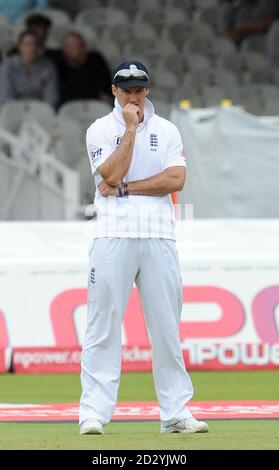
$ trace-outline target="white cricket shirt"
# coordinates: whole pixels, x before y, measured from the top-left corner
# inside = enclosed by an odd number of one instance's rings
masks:
[[[131,195],[127,197],[101,196],[98,190],[98,185],[102,179],[97,169],[115,150],[120,143],[126,127],[121,108],[116,98],[115,107],[111,113],[96,121],[88,128],[86,139],[87,149],[93,175],[95,179],[96,189],[94,204],[97,213],[97,217],[94,238],[112,237],[121,238],[161,238],[175,240],[175,228],[174,209],[170,195],[162,196],[147,196]],[[183,150],[183,146],[180,134],[176,126],[169,121],[160,117],[154,113],[154,108],[151,102],[145,99],[144,120],[137,127],[134,149],[131,164],[128,172],[123,179],[124,182],[145,179],[155,175],[172,166],[186,166]]]

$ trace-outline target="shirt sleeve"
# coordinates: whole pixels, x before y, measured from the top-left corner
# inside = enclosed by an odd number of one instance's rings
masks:
[[[103,130],[97,120],[88,130],[86,136],[86,143],[87,151],[93,176],[96,173],[98,169],[114,151],[112,144],[106,135],[104,128]]]
[[[167,150],[167,155],[164,167],[164,169],[174,166],[181,166],[186,167],[186,159],[184,154],[183,145],[182,141],[181,136],[176,126],[173,126],[171,130],[169,144]]]

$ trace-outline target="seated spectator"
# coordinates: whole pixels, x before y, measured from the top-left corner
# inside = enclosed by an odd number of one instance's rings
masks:
[[[270,27],[266,36],[266,50],[268,66],[272,68],[274,68],[279,67],[279,19],[278,19],[272,23],[271,27]]]
[[[14,23],[17,19],[17,18],[28,12],[29,10],[37,8],[38,9],[43,9],[49,7],[49,0],[0,0],[0,14],[5,15]]]
[[[37,36],[37,40],[39,48],[39,55],[52,59],[54,54],[53,50],[47,49],[46,46],[46,42],[51,24],[51,20],[46,16],[40,13],[34,13],[26,18],[25,23],[25,29],[33,33]],[[9,55],[17,53],[17,48],[15,47],[9,51]]]
[[[68,32],[64,39],[62,47],[62,51],[58,51],[55,61],[57,68],[60,84],[60,104],[73,100],[82,99],[102,99],[112,104],[111,81],[111,74],[105,60],[99,52],[88,52],[85,41],[79,33],[73,32]]]
[[[35,99],[42,100],[50,104],[51,106],[56,107],[58,103],[58,96],[57,79],[55,67],[49,60],[39,56],[39,50],[37,38],[35,34],[25,30],[19,37],[18,46],[18,53],[8,57],[3,61],[1,70],[0,97],[0,102],[4,103],[10,100],[23,99]]]
[[[226,7],[223,22],[223,36],[234,41],[239,45],[243,39],[252,34],[266,32],[268,28],[277,15],[279,10],[279,5],[277,0],[237,0],[239,1],[230,2]]]
[[[28,16],[25,22],[26,30],[33,32],[37,36],[37,40],[40,51],[40,55],[44,56],[48,55],[48,51],[46,48],[46,42],[51,24],[51,20],[46,16],[39,13],[35,13],[30,16]]]

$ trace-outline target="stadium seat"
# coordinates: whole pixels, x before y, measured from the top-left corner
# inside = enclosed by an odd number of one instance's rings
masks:
[[[53,40],[50,40],[50,44],[54,46],[58,43],[58,37],[60,38],[63,32],[70,28],[72,23],[69,14],[64,11],[64,10],[52,8],[41,10],[31,10],[18,18],[14,26],[14,30],[13,34],[14,36],[14,40],[17,41],[18,36],[22,31],[26,29],[25,24],[26,19],[30,16],[37,12],[43,15],[48,17],[51,21],[51,26],[49,32],[50,36],[53,30]]]
[[[166,68],[177,75],[178,76],[183,76],[183,75],[187,69],[187,64],[185,58],[183,57],[178,58],[176,54],[169,54],[171,55],[167,55],[161,59],[158,63],[158,65],[162,68]]]
[[[211,77],[212,77],[212,81],[215,85],[224,90],[225,94],[225,98],[230,98],[233,103],[238,103],[239,91],[242,85],[238,75],[234,73],[224,69],[215,68],[212,72]]]
[[[171,26],[170,25],[178,23],[178,22],[186,21],[186,16],[183,10],[182,9],[173,7],[171,10],[166,8],[164,10],[164,22],[167,28],[168,27]]]
[[[72,31],[71,24],[70,22],[67,26],[63,25],[64,26],[55,27],[51,27],[48,35],[46,43],[46,47],[50,49],[59,49],[61,46],[63,38],[68,31]]]
[[[14,30],[13,25],[12,25],[7,17],[3,15],[0,15],[0,51],[3,57],[8,52],[10,48],[14,46]]]
[[[99,7],[104,5],[104,3],[107,5],[109,1],[110,0],[75,0],[75,2],[72,2],[72,0],[69,0],[73,3],[76,3],[77,5],[78,10],[80,10],[86,8],[94,8]],[[64,3],[64,0],[61,0],[61,3]]]
[[[46,8],[48,9],[38,10],[31,10],[23,15],[19,17],[15,24],[17,30],[21,30],[25,28],[25,22],[28,17],[31,16],[35,13],[40,13],[45,16],[47,16],[51,21],[52,25],[56,27],[63,26],[67,25],[67,24],[71,23],[71,19],[69,15],[65,10],[54,8]]]
[[[129,26],[129,19],[127,14],[123,11],[117,8],[107,8],[101,7],[99,8],[88,8],[80,11],[76,17],[75,22],[78,25],[82,27],[85,25],[87,27],[92,28],[98,32],[98,34],[102,34],[103,30],[110,27],[118,25],[119,26]]]
[[[63,33],[68,32],[75,32],[81,35],[84,39],[89,50],[95,50],[97,47],[97,37],[96,32],[92,29],[94,28],[89,28],[85,26],[81,27],[75,24],[76,23],[72,23],[66,26],[63,32]],[[52,34],[52,30],[51,29],[50,34],[51,35]],[[64,37],[60,35],[61,39]],[[98,40],[99,42],[99,37]]]
[[[200,10],[210,8],[218,8],[218,0],[194,0],[194,5],[197,10]]]
[[[162,39],[158,40],[154,45],[154,40],[150,39],[133,40],[125,47],[123,52],[125,57],[130,57],[137,58],[140,56],[146,57],[148,63],[153,65],[149,67],[151,72],[155,72],[154,65],[157,66],[160,60],[160,58],[163,59],[164,55],[176,55],[177,51],[175,45],[171,41]]]
[[[268,82],[269,70],[267,66],[265,57],[257,53],[250,52],[240,52],[243,59],[243,72],[242,76],[244,84],[250,82],[248,81],[261,83],[262,82]],[[251,53],[251,57],[249,57],[250,55]]]
[[[263,96],[263,100],[264,106],[263,110],[262,115],[275,116],[279,116],[279,104],[278,106],[279,100],[279,91],[277,95],[278,96]]]
[[[266,98],[271,98],[275,100],[276,101],[277,99],[277,106],[279,102],[278,98],[279,94],[279,90],[277,86],[269,84],[263,84],[265,85],[261,85],[261,90],[262,96],[264,96]]]
[[[145,52],[146,56],[150,59],[152,63],[157,65],[159,62],[160,58],[164,59],[166,57],[172,55],[177,57],[178,52],[176,47],[174,43],[168,39],[163,37],[160,37],[156,42],[151,49]],[[169,70],[169,67],[167,67],[167,70]],[[169,71],[173,72],[172,70]],[[154,69],[154,65],[153,66]]]
[[[55,127],[52,134],[51,148],[50,150],[54,152],[57,158],[69,167],[75,169],[79,162],[81,153],[85,150],[85,131],[77,120],[67,116],[58,114],[55,123]]]
[[[270,84],[261,84],[255,89],[259,91],[258,92],[262,100],[263,104],[262,115],[277,116],[279,116],[279,91],[278,87]]]
[[[245,68],[245,66],[244,59],[242,55],[236,51],[234,51],[224,55],[220,55],[216,60],[219,67],[226,69],[238,74],[242,74]]]
[[[160,68],[158,67],[152,74],[152,81],[154,85],[155,86],[159,86],[169,91],[171,91],[176,88],[177,84],[177,79],[175,74],[171,72],[167,69]]]
[[[77,100],[69,102],[62,105],[59,110],[58,113],[60,117],[67,117],[77,121],[84,130],[91,125],[96,119],[101,117],[109,113],[112,109],[110,105],[105,102],[98,100]]]
[[[187,1],[183,0],[165,0],[165,4],[166,8],[170,9],[173,8],[178,8],[184,11],[187,15],[188,16],[192,15],[194,6],[192,2]]]
[[[171,25],[180,22],[182,22],[185,17],[183,10],[175,8],[169,9],[163,7],[159,9],[153,8],[149,8],[145,10],[139,12],[136,16],[135,21],[141,21],[146,22],[151,24],[155,27],[158,32],[161,32],[164,28],[168,29]]]
[[[265,107],[264,106],[263,100],[255,100],[254,96],[253,98],[246,96],[241,100],[240,104],[246,112],[259,116],[263,115]]]
[[[80,10],[87,8],[93,8],[100,7],[104,4],[104,0],[74,0],[76,1],[70,0],[54,0],[54,1],[53,5],[58,8],[65,10],[71,17],[71,18],[75,18],[75,17]]]
[[[169,119],[171,108],[171,106],[168,102],[156,99],[152,99],[151,97],[151,100],[153,104],[155,109],[155,113],[164,118]]]
[[[0,14],[0,27],[12,27],[12,25],[9,19],[6,15]]]
[[[94,191],[94,181],[92,177],[89,160],[88,160],[85,143],[85,130],[78,121],[63,114],[58,114],[56,119],[54,132],[52,136],[51,150],[60,161],[69,168],[77,170],[79,175],[80,183],[80,202],[83,204],[87,204],[92,203]]]
[[[187,41],[188,41],[192,31],[192,25],[191,20],[187,18],[187,20],[185,21],[180,22],[180,21],[172,24],[165,27],[164,32],[164,34],[168,36],[170,40],[171,40],[176,44],[180,51],[182,47]]]
[[[241,85],[236,85],[226,84],[221,87],[224,91],[224,99],[230,99],[232,103],[233,104],[238,105],[239,103],[239,90],[241,87]]]
[[[213,83],[218,86],[224,89],[226,89],[226,87],[233,88],[238,87],[239,83],[238,78],[238,76],[232,72],[221,68],[214,68],[216,69],[212,70],[212,75]]]
[[[136,39],[129,41],[123,49],[123,55],[126,57],[136,57],[140,55],[145,56],[147,57],[149,52],[152,54],[153,39],[142,39],[138,40]]]
[[[246,81],[255,84],[266,84],[270,81],[272,80],[272,76],[269,71],[267,67],[254,67],[251,71],[251,68],[246,75]]]
[[[215,40],[211,42],[211,53],[214,59],[219,61],[221,57],[227,57],[230,55],[234,55],[232,54],[237,53],[233,42],[228,40],[229,39],[222,38],[218,38],[218,36]]]
[[[124,28],[121,28],[117,25],[107,28],[102,37],[102,40],[107,42],[108,46],[113,43],[122,49],[129,47],[131,41],[146,41],[144,40],[152,41],[156,42],[157,35],[156,31],[151,24],[147,23],[140,22],[136,22]]]
[[[209,57],[212,55],[211,52],[213,47],[213,43],[212,38],[204,37],[197,37],[193,38],[190,36],[188,40],[184,45],[184,46],[182,50],[184,54],[191,53],[196,54],[200,54]]]
[[[210,60],[207,56],[199,54],[190,53],[186,51],[183,49],[182,53],[184,58],[187,65],[187,70],[192,71],[198,70],[199,71],[204,70],[208,70],[211,68],[211,64]]]
[[[183,80],[180,85],[180,88],[186,90],[188,86],[189,88],[190,89],[194,89],[199,91],[200,92],[203,86],[209,85],[212,83],[211,74],[210,68],[198,68],[196,69],[191,71],[187,71],[184,75]]]
[[[221,102],[224,98],[228,98],[228,97],[222,88],[212,85],[214,86],[205,85],[202,89],[203,102],[205,107],[214,107],[219,106]]]
[[[262,55],[265,54],[266,50],[266,38],[265,34],[254,34],[250,36],[249,36],[242,41],[241,46],[241,50],[243,51],[247,51],[256,52]]]
[[[185,87],[185,85],[180,87],[176,91],[173,96],[173,102],[177,104],[182,100],[186,100],[189,101],[190,106],[194,108],[202,108],[203,106],[203,101],[202,96],[199,92],[197,88],[192,84],[192,85],[187,84]]]
[[[207,55],[210,50],[211,50],[216,39],[210,27],[205,26],[201,24],[202,28],[198,27],[192,28],[189,32],[188,36],[181,48],[183,54],[187,54],[188,52],[195,53],[199,53]]]
[[[53,132],[54,121],[55,115],[53,108],[46,103],[38,100],[19,100],[8,102],[2,105],[0,116],[0,126],[14,134],[18,134],[27,113],[31,114],[46,131],[50,134]]]
[[[102,43],[104,47],[104,53],[106,47],[110,47],[112,45],[119,49],[118,50],[123,48],[131,41],[132,37],[132,29],[131,25],[128,26],[124,28],[119,28],[119,26],[117,25],[112,25],[112,26],[105,28],[102,33],[101,38]]]
[[[120,46],[114,42],[110,41],[105,37],[102,37],[97,40],[93,49],[100,51],[108,61],[109,63],[113,63],[118,62],[121,56],[120,50]]]
[[[219,32],[221,25],[221,12],[215,7],[216,6],[212,7],[206,5],[207,2],[204,2],[205,7],[196,11],[194,15],[194,21],[197,23],[205,23],[209,25],[215,32]]]
[[[266,60],[265,56],[256,52],[253,52],[249,50],[247,51],[241,51],[241,55],[243,60],[244,68],[249,71],[254,70],[252,69],[262,68],[266,67]]]
[[[88,157],[85,150],[85,153],[81,153],[79,161],[75,168],[79,171],[80,181],[80,199],[81,203],[86,205],[92,203],[94,197],[95,189],[94,178],[92,178],[92,174]]]
[[[264,110],[264,101],[262,97],[261,91],[261,87],[256,85],[248,85],[246,86],[242,86],[239,90],[239,104],[243,106],[246,111],[254,114],[259,115],[263,114]]]
[[[192,30],[191,37],[194,38],[203,38],[216,39],[215,32],[213,28],[207,23],[203,22],[192,22]]]
[[[274,85],[279,86],[279,68],[275,68],[277,69],[272,69],[271,74],[272,80],[271,80]]]
[[[152,25],[152,24],[140,21],[136,22],[134,22],[131,32],[132,32],[132,36],[133,38],[138,40],[145,39],[149,39],[155,41],[157,38],[157,34],[155,29]]]
[[[152,103],[157,100],[157,101],[161,101],[169,103],[171,101],[169,96],[166,96],[165,90],[157,86],[152,86],[150,94],[148,97]],[[151,77],[152,79],[152,76]]]
[[[132,0],[134,1],[128,0],[108,0],[108,4],[110,7],[123,9],[132,19],[139,11],[143,11],[147,8],[160,8],[161,4],[160,0]]]

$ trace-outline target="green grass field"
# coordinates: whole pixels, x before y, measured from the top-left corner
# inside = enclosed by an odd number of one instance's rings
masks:
[[[0,449],[88,449],[92,450],[115,449],[168,449],[279,449],[279,420],[232,420],[228,421],[209,421],[210,430],[209,434],[198,434],[188,435],[182,434],[160,435],[158,422],[112,423],[105,427],[106,434],[102,436],[78,436],[78,424],[65,423],[67,424],[0,423]],[[194,400],[278,400],[279,394],[278,371],[252,371],[250,372],[192,372],[191,375],[195,388]],[[78,375],[25,375],[5,374],[0,377],[0,403],[55,403],[78,402],[80,395],[80,383]],[[151,373],[127,373],[122,375],[121,384],[119,392],[119,401],[151,401],[156,400]]]

